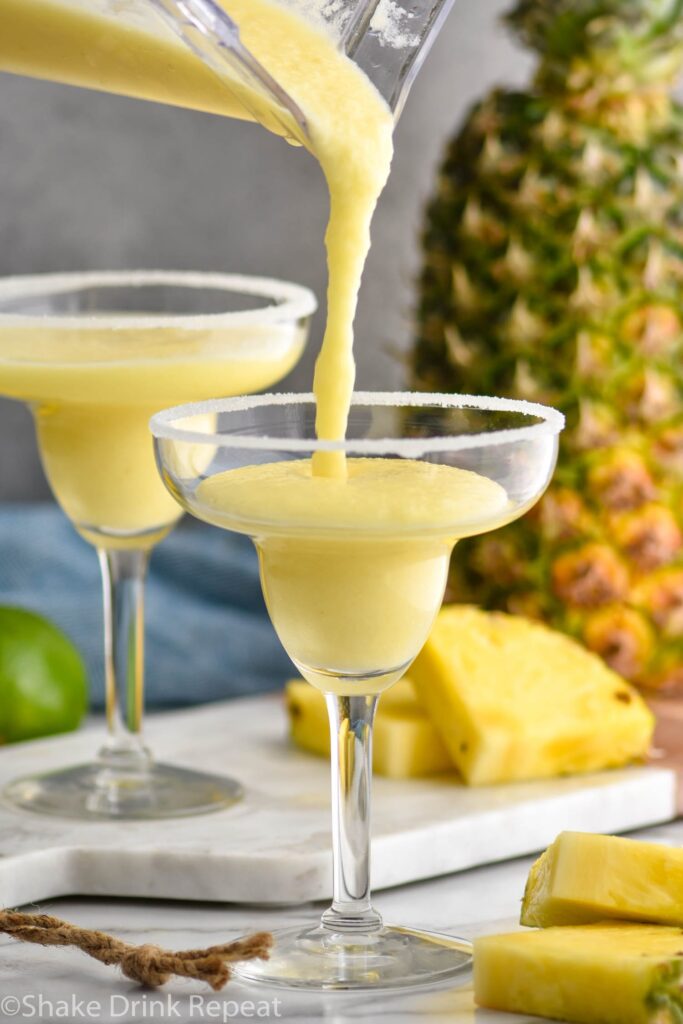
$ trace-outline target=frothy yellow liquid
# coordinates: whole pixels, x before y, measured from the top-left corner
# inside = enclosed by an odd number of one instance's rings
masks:
[[[293,121],[285,127],[316,156],[326,177],[330,194],[330,214],[326,237],[329,271],[327,326],[315,373],[314,388],[317,399],[317,428],[320,438],[337,440],[344,437],[355,374],[353,354],[353,322],[362,272],[370,243],[370,221],[391,167],[393,118],[387,106],[365,75],[338,50],[326,31],[270,0],[219,0],[226,11],[238,23],[242,42],[301,108],[307,120],[307,133],[302,134]],[[158,39],[145,31],[128,28],[125,22],[94,16],[82,3],[59,0],[0,0],[0,68],[207,110],[231,116],[248,117],[245,101],[254,115],[271,129],[282,130],[278,114],[267,102],[231,80],[221,81],[186,48],[163,35]],[[316,472],[327,475],[344,474],[344,456],[330,453],[316,456]]]
[[[34,409],[41,457],[49,482],[63,509],[86,539],[112,547],[150,545],[159,540],[178,518],[181,510],[165,489],[157,472],[148,424],[152,413],[171,404],[261,390],[282,378],[299,359],[305,339],[305,329],[296,325],[247,326],[229,329],[183,330],[169,328],[104,329],[91,323],[70,331],[62,329],[0,326],[0,393],[32,403]]]
[[[442,465],[404,459],[348,459],[346,480],[316,476],[309,460],[286,461],[228,471],[204,481],[193,498],[192,511],[210,523],[252,535],[259,553],[262,584],[271,619],[285,648],[307,678],[325,692],[344,694],[380,692],[399,678],[424,644],[443,597],[452,546],[460,538],[504,522],[509,500],[502,486],[478,474]]]

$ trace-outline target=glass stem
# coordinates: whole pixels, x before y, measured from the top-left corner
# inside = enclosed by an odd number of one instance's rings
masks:
[[[103,584],[105,685],[108,738],[100,753],[100,760],[106,768],[127,771],[145,771],[151,763],[151,756],[142,740],[144,701],[144,589],[149,553],[146,549],[98,549]]]
[[[372,932],[382,927],[382,917],[372,908],[370,892],[370,820],[372,765],[372,729],[378,696],[339,697],[330,694],[326,698],[330,725],[331,753],[333,863],[333,904],[322,916],[322,926],[334,932]]]

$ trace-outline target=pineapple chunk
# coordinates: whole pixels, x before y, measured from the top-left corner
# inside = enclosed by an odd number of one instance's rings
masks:
[[[453,765],[435,729],[416,700],[411,682],[404,678],[381,696],[375,723],[373,742],[373,768],[378,774],[397,779],[422,776],[453,770]],[[329,756],[330,750],[329,729],[324,695],[304,680],[292,680],[286,684],[285,697],[290,723],[290,734],[296,745],[312,753]]]
[[[586,1024],[677,1024],[683,1020],[683,934],[680,929],[654,925],[606,923],[482,937],[474,942],[474,994],[477,1005],[494,1009]]]
[[[542,927],[598,922],[611,918],[683,926],[683,850],[666,846],[610,836],[570,832],[563,832],[533,865],[527,883],[522,908],[521,921],[524,925]]]
[[[591,771],[621,765],[647,754],[655,720],[638,693],[596,657],[574,641],[536,622],[500,613],[486,613],[470,607],[452,606],[442,609],[426,644],[410,671],[418,697],[427,710],[453,760],[467,783],[475,785]]]

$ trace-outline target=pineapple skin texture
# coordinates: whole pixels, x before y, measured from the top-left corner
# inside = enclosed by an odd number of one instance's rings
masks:
[[[458,544],[452,575],[452,594],[458,599],[538,618],[582,641],[624,677],[646,689],[683,689],[683,280],[681,257],[683,234],[683,109],[670,94],[682,63],[680,14],[669,5],[630,0],[520,0],[507,21],[542,56],[533,84],[527,91],[495,91],[475,106],[447,150],[425,218],[412,378],[421,390],[503,395],[549,402],[567,415],[554,484],[534,511],[498,533]]]
[[[441,610],[427,643],[409,671],[417,694],[465,781],[472,786],[593,771],[624,764],[646,756],[654,727],[653,716],[636,690],[607,668],[601,660],[570,639],[542,625],[502,613],[487,613],[471,607],[451,606]]]
[[[617,919],[683,926],[683,849],[612,836],[564,831],[531,867],[522,905],[521,922],[525,926],[546,928],[552,926],[571,925]]]
[[[640,924],[605,923],[593,925],[556,928],[477,938],[474,943],[474,994],[477,1005],[487,1008],[585,1024],[677,1024],[683,1013],[680,988],[681,969],[683,962],[683,934],[680,929]]]
[[[404,678],[383,694],[380,699],[373,732],[373,771],[380,775],[395,779],[417,778],[453,770],[453,764],[436,730],[417,701],[410,680]],[[304,680],[290,680],[285,687],[285,700],[290,726],[290,736],[295,745],[308,752],[329,758],[330,750],[329,725],[324,695]]]

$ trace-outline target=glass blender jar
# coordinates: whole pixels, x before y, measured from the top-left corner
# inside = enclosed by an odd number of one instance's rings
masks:
[[[252,100],[265,96],[269,99],[268,129],[298,142],[306,131],[306,120],[294,101],[243,45],[238,26],[216,0],[0,0],[0,70],[193,108],[248,119],[264,120],[264,104]],[[338,47],[365,72],[398,118],[414,79],[455,0],[276,0],[324,27]],[[226,112],[226,89],[232,96]]]

